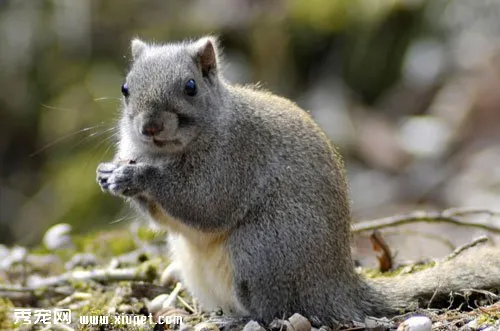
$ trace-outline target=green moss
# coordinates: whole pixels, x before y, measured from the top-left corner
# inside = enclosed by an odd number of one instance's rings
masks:
[[[107,304],[111,299],[111,293],[105,293],[93,292],[92,295],[92,299],[88,305],[82,307],[79,312],[81,316],[82,315],[94,316],[99,315],[108,315],[106,310]]]
[[[87,292],[91,290],[92,288],[91,283],[89,282],[78,280],[70,280],[69,282],[70,284],[75,290],[83,292]]]
[[[500,320],[500,312],[492,312],[488,313],[484,313],[482,314],[476,319],[478,327],[495,325],[494,324],[499,320]]]
[[[12,321],[11,317],[12,311],[14,307],[12,303],[9,299],[5,298],[0,298],[0,330],[12,330],[19,326],[20,325],[18,325]]]
[[[40,255],[44,255],[52,253],[52,252],[48,250],[45,246],[41,245],[36,245],[38,246],[33,247],[30,251],[31,254]]]
[[[115,231],[87,233],[87,234],[73,237],[78,252],[89,252],[104,257],[109,257],[123,254],[131,251],[137,248],[132,236],[127,229],[113,230]]]
[[[427,263],[416,264],[412,265],[411,268],[410,272],[416,272],[424,270],[429,268],[437,266],[435,261],[431,261]]]
[[[145,276],[147,282],[152,282],[156,279],[157,279],[159,272],[158,272],[161,261],[160,259],[152,259],[154,260],[147,261],[141,264],[138,269],[138,273]]]
[[[388,277],[393,277],[401,275],[403,273],[405,274],[418,272],[435,266],[437,262],[433,261],[423,264],[416,264],[407,266],[403,266],[394,270],[386,272],[381,272],[375,269],[364,269],[360,272],[367,278]]]
[[[88,305],[82,307],[78,312],[78,316],[108,316],[107,308],[107,304],[112,300],[113,293],[109,291],[107,292],[93,291],[92,294],[92,298]],[[77,330],[83,331],[98,330],[95,326],[89,325],[85,325],[78,323]],[[112,319],[111,315],[109,318]]]
[[[150,228],[144,227],[140,227],[138,230],[137,234],[139,239],[143,241],[152,242],[158,235],[158,233]]]
[[[120,255],[133,250],[136,249],[136,246],[130,235],[126,236],[128,237],[117,238],[116,239],[109,242],[109,247],[113,255]]]

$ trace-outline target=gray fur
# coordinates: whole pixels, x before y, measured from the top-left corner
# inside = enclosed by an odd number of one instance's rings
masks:
[[[392,315],[399,309],[419,300],[419,296],[432,294],[436,288],[435,275],[422,278],[419,274],[394,281],[380,281],[369,284],[355,273],[350,250],[350,210],[341,159],[325,135],[305,112],[290,101],[263,91],[229,85],[219,73],[220,61],[216,39],[208,37],[195,41],[152,46],[136,40],[132,44],[134,63],[127,77],[130,96],[123,104],[123,115],[120,123],[121,137],[117,158],[113,162],[101,164],[98,169],[98,180],[103,190],[126,198],[145,212],[148,201],[155,201],[170,215],[193,228],[209,233],[226,231],[229,235],[226,241],[233,267],[235,295],[252,318],[265,322],[298,312],[308,317],[316,324],[333,324],[337,321],[361,320],[367,315]],[[139,127],[149,122],[162,124],[165,128],[157,138],[168,142],[160,148],[141,135]],[[191,78],[195,79],[199,87],[198,96],[187,97],[183,91],[184,83]],[[455,290],[468,284],[458,281],[448,273],[441,277],[445,283],[451,276]],[[443,267],[453,270],[463,261],[459,258]],[[190,119],[181,126],[179,116]],[[207,52],[205,47],[214,47],[215,53]],[[134,160],[134,164],[119,161]],[[499,285],[491,281],[485,285]],[[214,64],[204,69],[205,63]]]

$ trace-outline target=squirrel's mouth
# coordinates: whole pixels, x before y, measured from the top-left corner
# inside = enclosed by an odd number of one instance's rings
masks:
[[[177,139],[173,140],[165,140],[153,139],[153,142],[155,146],[160,147],[164,147],[168,144],[170,145],[177,146],[181,145],[181,141]]]
[[[164,147],[168,142],[169,141],[163,140],[153,139],[153,144],[154,142],[155,146],[160,147]]]

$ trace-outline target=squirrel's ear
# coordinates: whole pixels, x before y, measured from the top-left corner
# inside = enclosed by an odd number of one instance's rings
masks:
[[[196,57],[199,65],[201,69],[203,76],[206,77],[217,72],[218,66],[218,61],[219,56],[218,51],[218,40],[214,37],[204,37],[195,42]]]
[[[133,59],[133,60],[137,60],[147,47],[148,47],[146,43],[137,38],[136,38],[132,40],[131,45],[131,51]]]

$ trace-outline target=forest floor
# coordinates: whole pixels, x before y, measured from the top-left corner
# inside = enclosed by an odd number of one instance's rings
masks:
[[[18,246],[8,248],[0,244],[0,330],[156,330],[194,330],[198,331],[241,330],[247,322],[226,318],[221,311],[208,313],[202,311],[198,304],[168,272],[162,273],[168,265],[165,236],[137,226],[132,230],[127,228],[75,236],[58,231],[49,240],[50,251],[46,246],[29,249]],[[427,316],[432,322],[432,330],[497,330],[500,326],[500,300],[495,294],[484,291],[473,303],[465,302],[457,308],[423,309],[390,319],[377,320],[373,319],[347,325],[338,325],[343,330],[362,330],[376,327],[380,330],[395,329],[411,316]],[[285,320],[276,320],[264,328],[275,331],[284,330],[305,331],[311,328],[309,322],[299,314]],[[263,331],[263,327],[255,323],[250,323],[244,328],[248,331]],[[373,275],[381,273],[363,270],[364,274]],[[320,331],[328,331],[328,327],[321,327]]]

